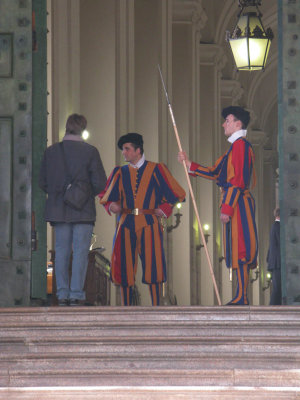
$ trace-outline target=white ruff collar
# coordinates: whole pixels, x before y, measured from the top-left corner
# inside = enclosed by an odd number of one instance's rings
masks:
[[[235,132],[227,139],[231,144],[233,143],[238,139],[241,137],[246,137],[247,131],[248,130],[240,130]]]

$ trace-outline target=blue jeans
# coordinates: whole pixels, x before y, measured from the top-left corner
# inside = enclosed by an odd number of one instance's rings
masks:
[[[88,256],[93,229],[93,224],[73,223],[57,223],[54,225],[55,231],[55,269],[57,293],[58,299],[69,299],[67,298],[83,300],[85,299],[85,293],[83,289],[85,281],[88,262]],[[69,275],[69,268],[70,256],[73,249],[71,281]]]

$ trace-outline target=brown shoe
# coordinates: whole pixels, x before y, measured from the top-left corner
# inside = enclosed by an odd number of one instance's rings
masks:
[[[58,306],[62,307],[69,306],[69,300],[67,299],[58,299]]]

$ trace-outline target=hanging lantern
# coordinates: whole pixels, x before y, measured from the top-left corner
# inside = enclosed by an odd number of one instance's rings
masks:
[[[226,39],[230,44],[235,61],[238,70],[247,70],[251,71],[256,70],[264,70],[266,63],[271,43],[274,36],[270,27],[265,32],[261,19],[262,15],[257,5],[261,5],[261,0],[239,0],[239,7],[241,7],[241,11],[238,15],[238,20],[232,34],[227,31]],[[256,11],[246,11],[246,7],[255,7]]]

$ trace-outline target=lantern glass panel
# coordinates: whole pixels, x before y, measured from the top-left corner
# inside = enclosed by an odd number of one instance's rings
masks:
[[[238,39],[233,39],[229,40],[229,41],[235,61],[236,65],[238,69],[248,66],[249,62],[248,55],[248,51],[247,38],[242,38]]]
[[[238,69],[257,70],[263,69],[266,61],[271,43],[269,39],[241,38],[239,39],[232,39],[229,41],[232,50],[236,65]]]
[[[263,67],[264,65],[264,61],[266,58],[265,56],[268,45],[268,38],[264,39],[250,38],[249,41],[249,45],[250,65],[255,66],[259,66]]]

